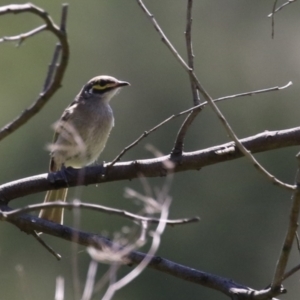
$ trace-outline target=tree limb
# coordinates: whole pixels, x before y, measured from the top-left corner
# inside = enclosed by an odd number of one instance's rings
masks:
[[[67,168],[64,173],[61,171],[54,173],[47,173],[25,178],[0,185],[0,201],[7,203],[13,199],[40,192],[67,187],[72,187],[82,185],[87,185],[108,182],[134,179],[142,175],[146,177],[160,177],[166,175],[165,163],[171,160],[175,165],[173,172],[181,172],[189,170],[198,170],[206,166],[243,157],[243,155],[235,145],[233,141],[225,144],[193,152],[184,152],[180,158],[171,159],[170,155],[164,156],[157,158],[116,163],[112,168],[108,162],[105,166],[92,166],[81,169],[75,169]],[[300,127],[276,131],[265,131],[257,135],[239,140],[243,145],[253,153],[263,152],[293,146],[300,145]],[[82,181],[78,182],[78,178],[82,178],[82,172],[84,172],[84,177]],[[105,169],[106,165],[110,167]]]

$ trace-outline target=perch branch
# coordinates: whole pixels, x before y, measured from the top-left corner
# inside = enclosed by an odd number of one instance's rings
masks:
[[[171,159],[169,155],[156,158],[118,163],[113,167],[107,168],[105,171],[105,166],[92,166],[84,168],[84,177],[82,181],[78,182],[83,170],[81,169],[69,169],[63,174],[60,172],[38,175],[14,181],[0,185],[0,202],[7,203],[14,199],[37,193],[55,189],[108,182],[139,178],[141,173],[146,177],[160,177],[167,174],[164,165]],[[193,152],[185,152],[180,159],[173,158],[172,161],[175,165],[174,172],[181,172],[189,170],[198,170],[206,166],[239,158],[244,156],[232,141],[225,144]],[[241,143],[251,151],[255,153],[273,150],[291,146],[300,146],[300,127],[285,130],[275,131],[265,131],[259,134],[240,140]],[[295,190],[295,185],[291,188]]]

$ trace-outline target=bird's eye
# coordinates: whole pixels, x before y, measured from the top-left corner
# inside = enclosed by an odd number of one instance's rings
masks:
[[[98,84],[99,84],[99,86],[103,87],[108,83],[104,80],[100,80]]]

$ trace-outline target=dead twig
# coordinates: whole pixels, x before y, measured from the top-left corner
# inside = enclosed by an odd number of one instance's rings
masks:
[[[280,6],[276,9],[274,11],[274,6],[273,9],[272,13],[269,14],[268,17],[271,17],[276,13],[284,8],[284,7],[297,1],[298,0],[290,0]],[[275,9],[276,7],[276,3],[274,3],[275,5]]]
[[[278,179],[273,175],[266,170],[254,157],[249,150],[246,149],[240,142],[238,138],[224,116],[216,105],[211,97],[207,92],[202,85],[194,72],[186,63],[171,43],[167,38],[162,29],[161,29],[153,15],[151,14],[145,5],[142,0],[137,0],[139,5],[153,24],[156,31],[160,34],[162,41],[176,58],[183,68],[187,72],[192,76],[197,88],[201,93],[219,119],[226,131],[228,135],[235,143],[238,148],[243,154],[244,156],[248,158],[255,168],[267,178],[271,182],[275,185],[288,190],[293,190],[296,188],[293,186],[283,182]]]
[[[59,254],[51,247],[44,241],[41,238],[35,231],[31,231],[33,232],[31,233],[36,240],[49,252],[58,260],[61,260],[61,255]]]
[[[297,188],[294,193],[292,199],[292,206],[290,212],[290,216],[289,223],[284,242],[281,251],[276,267],[271,287],[273,290],[280,289],[283,281],[286,275],[284,275],[290,253],[296,234],[298,226],[298,221],[300,209],[300,152],[297,155],[298,164],[298,168],[296,178],[296,184]]]
[[[31,13],[41,18],[45,23],[45,24],[35,29],[24,34],[20,34],[19,36],[9,37],[2,38],[2,41],[19,40],[19,44],[27,38],[34,36],[34,35],[46,30],[52,32],[57,38],[61,47],[61,55],[56,55],[57,46],[53,57],[61,56],[57,68],[55,58],[53,58],[52,63],[54,69],[55,69],[53,79],[48,79],[50,71],[48,73],[43,90],[33,104],[23,111],[19,116],[9,123],[4,126],[0,131],[0,141],[18,129],[40,111],[47,102],[61,86],[61,84],[69,59],[69,46],[65,29],[66,25],[67,8],[68,8],[67,4],[63,4],[62,13],[62,23],[60,28],[53,21],[46,11],[32,4],[28,3],[29,4],[21,4],[9,5],[0,7],[0,16],[8,14]],[[48,82],[51,82],[49,86]]]
[[[42,209],[48,209],[58,207],[62,207],[66,209],[76,209],[80,208],[103,212],[109,214],[117,215],[134,221],[141,221],[153,224],[158,224],[159,222],[163,222],[171,226],[181,225],[200,221],[200,217],[186,218],[174,220],[163,220],[155,218],[145,217],[141,216],[128,212],[124,210],[116,209],[104,206],[76,201],[75,203],[68,203],[61,201],[57,201],[52,203],[45,203],[29,205],[22,208],[15,209],[8,212],[0,211],[0,216],[5,219],[11,217],[15,217],[24,213],[35,211]]]
[[[193,111],[187,116],[182,125],[177,135],[174,146],[171,152],[171,156],[181,155],[184,148],[184,140],[188,129],[191,125],[197,116],[201,112],[201,108]],[[192,44],[192,37],[191,33],[192,27],[192,10],[193,0],[187,0],[187,15],[185,36],[187,52],[188,62],[189,67],[194,70],[194,56]],[[194,106],[200,105],[200,100],[199,93],[192,77],[189,73],[190,82],[193,98],[193,102]]]
[[[201,110],[207,103],[208,102],[204,102],[192,108],[191,108],[176,114],[172,115],[149,130],[144,132],[142,135],[129,145],[124,148],[113,160],[110,164],[110,166],[112,166],[122,158],[125,154],[127,152],[132,148],[137,145],[140,141],[170,121],[185,114],[190,113],[196,110]],[[292,84],[291,80],[290,82],[283,86],[277,86],[269,88],[263,89],[247,92],[231,95],[215,99],[214,102],[216,102],[228,100],[240,97],[251,96],[255,95],[269,92],[282,90],[287,88],[292,85]]]

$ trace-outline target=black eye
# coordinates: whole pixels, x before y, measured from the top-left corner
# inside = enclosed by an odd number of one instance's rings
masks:
[[[108,83],[104,80],[100,80],[99,83],[99,85],[103,87],[104,86]]]

